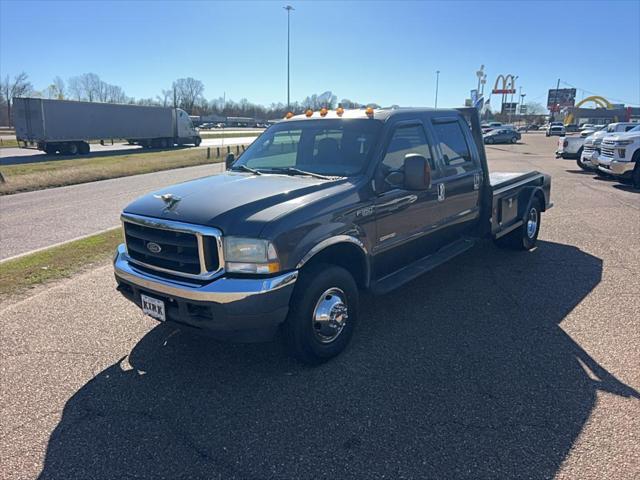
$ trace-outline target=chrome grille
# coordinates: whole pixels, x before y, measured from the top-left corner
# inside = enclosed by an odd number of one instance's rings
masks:
[[[152,218],[123,213],[122,217],[127,253],[132,262],[156,270],[183,277],[206,279],[210,278],[221,270],[222,263],[221,232],[214,228]]]
[[[601,150],[601,156],[604,156],[613,158],[615,154],[614,148],[611,148],[603,146]]]

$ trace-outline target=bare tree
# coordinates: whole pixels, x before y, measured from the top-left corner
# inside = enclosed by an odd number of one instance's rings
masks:
[[[158,102],[164,107],[168,106],[172,100],[173,96],[173,90],[171,89],[166,89],[161,90],[161,95],[158,95],[157,98]]]
[[[174,102],[174,106],[179,106],[188,112],[191,113],[197,101],[201,99],[204,91],[204,85],[202,82],[191,77],[176,80],[173,84]]]
[[[83,90],[82,86],[80,82],[80,78],[76,76],[77,77],[71,77],[68,82],[68,90],[70,95],[74,97],[77,101],[81,101],[83,98]]]
[[[21,97],[30,94],[33,89],[32,85],[28,80],[28,75],[24,72],[17,75],[11,81],[9,76],[7,75],[0,85],[0,91],[7,104],[7,112],[9,121],[9,125],[11,125],[12,118],[11,114],[13,97]]]
[[[52,99],[57,99],[61,100],[65,98],[65,94],[66,90],[65,88],[65,84],[61,77],[57,76],[53,79],[53,83],[48,86],[47,90],[47,94],[48,98]]]

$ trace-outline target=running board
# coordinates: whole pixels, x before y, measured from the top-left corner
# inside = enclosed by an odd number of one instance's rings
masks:
[[[460,239],[453,243],[444,247],[434,254],[423,258],[373,283],[370,289],[374,294],[379,295],[387,293],[399,287],[421,275],[430,271],[453,258],[467,251],[475,245],[475,240],[471,239]]]

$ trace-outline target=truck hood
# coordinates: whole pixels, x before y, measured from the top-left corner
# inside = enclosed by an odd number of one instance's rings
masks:
[[[622,140],[634,140],[640,138],[640,132],[622,132],[620,133],[612,134],[605,136],[605,140],[613,141]]]
[[[276,219],[324,197],[350,188],[352,184],[345,179],[335,180],[316,179],[311,177],[265,174],[258,176],[249,173],[227,172],[220,175],[207,177],[171,186],[141,197],[130,204],[123,211],[127,213],[219,228],[225,234],[258,237],[266,224]],[[171,208],[167,208],[164,200],[160,196],[170,194],[179,199]]]

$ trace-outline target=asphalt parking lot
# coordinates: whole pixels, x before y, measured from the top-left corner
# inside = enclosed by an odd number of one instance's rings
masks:
[[[640,477],[640,392],[640,191],[580,171],[573,160],[553,159],[557,139],[526,133],[521,144],[489,147],[490,169],[507,171],[540,170],[552,174],[552,209],[543,216],[539,248],[527,253],[499,250],[488,241],[397,291],[381,297],[365,297],[353,343],[343,355],[316,369],[302,366],[286,357],[279,343],[248,345],[224,344],[186,334],[146,317],[117,294],[110,264],[105,265],[0,306],[2,391],[1,477],[6,479],[173,478],[359,478],[515,478],[628,479]]]

